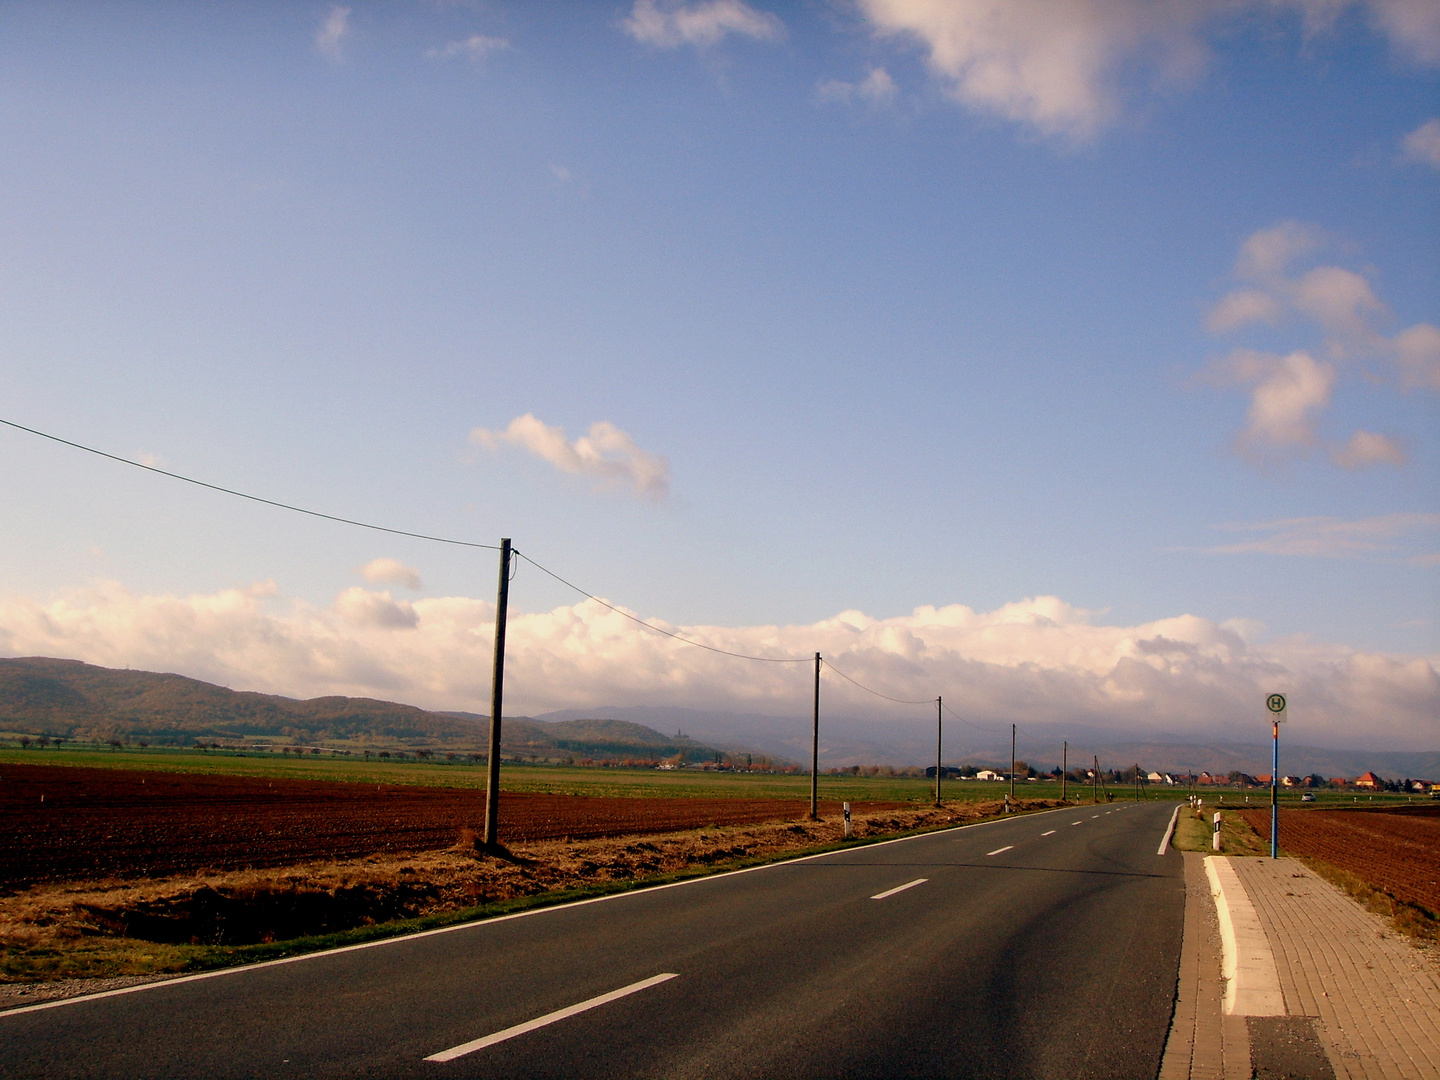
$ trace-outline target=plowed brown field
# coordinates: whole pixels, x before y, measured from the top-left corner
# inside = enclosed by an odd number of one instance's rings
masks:
[[[7,765],[0,769],[0,889],[10,890],[30,884],[102,877],[158,876],[199,870],[278,866],[314,859],[434,850],[453,846],[464,828],[481,831],[485,794],[460,789],[169,773],[38,765]],[[631,798],[505,793],[500,806],[500,840],[509,842],[667,832],[714,825],[738,825],[799,818],[809,812],[806,800],[668,797]],[[906,803],[853,803],[856,811],[897,808]],[[839,804],[825,804],[826,813],[839,813]]]
[[[1280,809],[1280,846],[1292,853],[1317,858],[1351,872],[1398,899],[1421,906],[1432,914],[1440,914],[1440,804],[1384,810],[1316,810]],[[1239,813],[1261,836],[1269,837],[1269,810],[1247,809]]]

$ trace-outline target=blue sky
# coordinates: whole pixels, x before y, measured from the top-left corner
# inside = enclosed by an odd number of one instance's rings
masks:
[[[583,586],[644,616],[759,641],[773,624],[803,653],[841,611],[894,627],[921,608],[957,605],[1130,642],[1156,640],[1160,621],[1193,617],[1193,649],[1222,648],[1227,692],[1193,723],[1231,722],[1260,670],[1320,688],[1334,732],[1353,728],[1368,696],[1333,671],[1388,664],[1400,679],[1391,744],[1437,743],[1440,571],[1440,330],[1440,17],[1431,3],[998,3],[991,0],[640,4],[352,3],[341,5],[0,5],[0,417],[230,487],[384,525],[517,547]],[[493,556],[347,530],[198,491],[12,431],[0,431],[0,651],[132,663],[288,693],[361,692],[468,709],[485,687],[436,660],[435,640],[410,634],[417,677],[386,663],[399,630],[422,630],[444,598],[471,599],[475,635],[494,586]],[[675,653],[644,652],[650,684],[595,674],[618,659],[592,640],[539,636],[534,670],[566,687],[514,691],[533,709],[608,703],[769,707]],[[976,638],[941,644],[905,623],[938,653],[898,668],[856,668],[893,689],[960,678],[960,661],[1087,672],[1101,688],[1120,654],[1085,661],[1038,637],[989,656]],[[513,601],[523,612],[586,620],[573,595],[522,566]],[[194,623],[229,597],[246,612],[239,625]]]

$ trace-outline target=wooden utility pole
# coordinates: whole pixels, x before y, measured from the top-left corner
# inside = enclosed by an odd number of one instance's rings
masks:
[[[1062,802],[1067,802],[1068,761],[1068,741],[1062,742]]]
[[[498,847],[498,807],[500,791],[500,768],[502,725],[504,659],[511,558],[511,539],[501,539],[492,679],[491,723],[489,732],[487,790],[484,829],[484,845],[489,848]]]
[[[819,712],[821,670],[822,659],[821,655],[818,651],[815,656],[812,732],[812,743],[810,813],[811,820],[819,821],[818,808],[818,752]]]
[[[1007,805],[1007,811],[1013,808],[1013,804],[1015,799],[1015,765],[1016,753],[1015,749],[1016,731],[1016,725],[1012,723],[1011,755],[1009,793],[1009,805]]]
[[[1097,756],[1092,755],[1093,764],[1092,781],[1092,803],[1098,803],[1099,799],[1098,794],[1098,789],[1100,782],[1100,769]]]
[[[935,800],[936,808],[941,806],[942,749],[943,737],[943,697],[937,695],[937,746],[936,769]]]

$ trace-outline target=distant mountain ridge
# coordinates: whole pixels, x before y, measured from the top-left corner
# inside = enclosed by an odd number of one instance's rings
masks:
[[[1139,739],[1093,726],[1020,724],[1016,757],[1046,770],[1061,763],[1063,742],[1069,741],[1069,766],[1088,765],[1096,755],[1104,768],[1123,768],[1133,764],[1165,772],[1270,773],[1270,742],[1218,739],[1212,742],[1165,741],[1157,738]],[[644,706],[636,707],[597,707],[540,714],[538,721],[564,720],[581,715],[629,720],[673,729],[678,725],[695,738],[722,748],[743,744],[781,758],[808,762],[810,750],[810,718],[807,712],[781,717]],[[869,720],[822,714],[819,754],[821,769],[861,764],[934,765],[936,731],[934,721]],[[1440,781],[1440,751],[1387,751],[1309,746],[1297,740],[1298,732],[1281,731],[1281,774],[1355,777],[1372,770],[1387,778],[1413,777]],[[943,763],[1004,767],[1010,753],[1008,725],[988,731],[946,717]]]
[[[488,737],[488,718],[465,713],[433,712],[398,703],[374,699],[331,696],[305,700],[230,689],[180,675],[103,667],[65,658],[0,658],[0,730],[86,741],[118,737],[162,743],[214,739],[285,738],[304,743],[347,743],[482,750]],[[667,736],[641,724],[621,719],[577,718],[548,724],[523,717],[506,717],[502,750],[508,755],[536,758],[656,759],[713,760],[717,749],[692,738]]]
[[[333,696],[304,700],[229,689],[180,675],[105,668],[72,659],[0,657],[0,730],[86,740],[116,737],[160,743],[215,739],[281,738],[297,742],[482,750],[488,733],[488,718],[462,712],[438,712],[376,699]],[[719,752],[761,754],[781,764],[809,761],[810,719],[808,708],[788,717],[648,706],[564,710],[535,717],[506,717],[504,753],[538,759],[657,759],[710,760]],[[1082,766],[1097,755],[1105,768],[1135,765],[1166,772],[1269,773],[1269,743],[1218,740],[1206,743],[1135,739],[1094,727],[1022,724],[1016,757],[1043,769],[1059,764],[1064,740],[1069,741],[1069,764]],[[821,714],[821,769],[861,764],[930,765],[935,761],[934,721],[879,721]],[[1290,741],[1297,732],[1282,732],[1281,771],[1286,774],[1354,777],[1372,770],[1388,778],[1410,777],[1440,780],[1440,753],[1321,748]],[[988,730],[947,719],[944,737],[944,763],[1004,766],[1009,754],[1009,728]]]

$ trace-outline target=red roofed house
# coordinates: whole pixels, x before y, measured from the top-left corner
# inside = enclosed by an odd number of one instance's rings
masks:
[[[1372,772],[1367,772],[1355,780],[1354,784],[1357,788],[1380,789],[1383,785],[1383,780],[1377,776]]]

